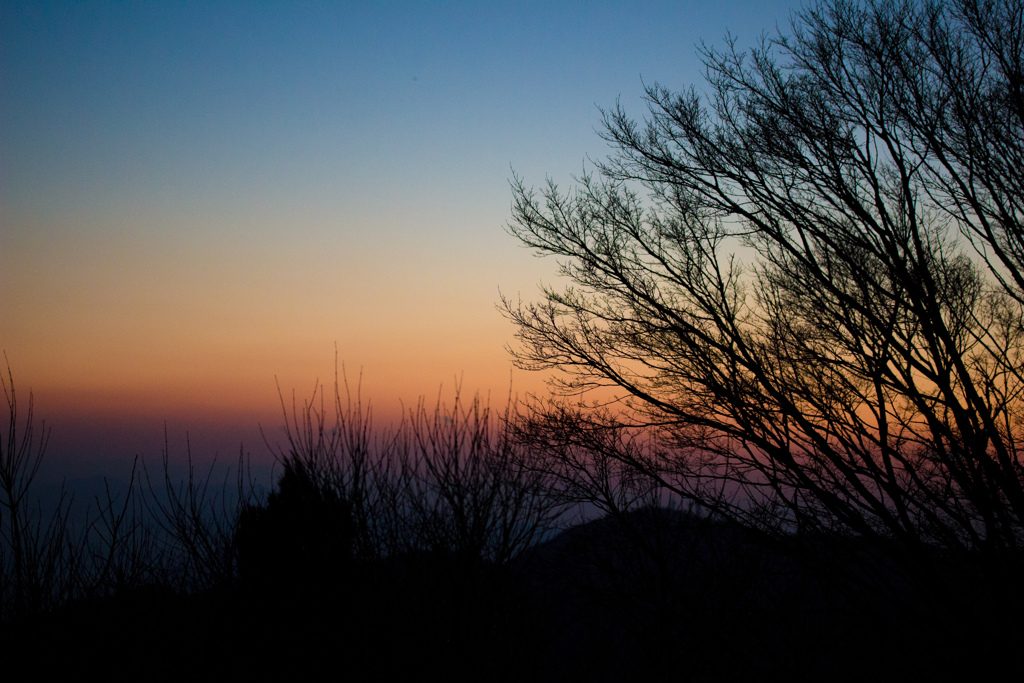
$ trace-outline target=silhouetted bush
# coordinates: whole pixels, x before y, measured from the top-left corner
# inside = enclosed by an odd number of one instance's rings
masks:
[[[344,582],[352,557],[355,529],[350,505],[324,481],[316,481],[306,464],[298,460],[292,459],[286,462],[276,490],[270,494],[265,505],[251,505],[241,511],[236,538],[239,580],[245,585],[264,587],[277,586],[286,590],[322,589],[331,582]]]

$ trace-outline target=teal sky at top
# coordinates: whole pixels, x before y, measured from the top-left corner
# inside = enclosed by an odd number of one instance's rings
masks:
[[[748,2],[604,3],[242,3],[234,2],[60,3],[4,2],[0,33],[0,161],[3,169],[2,200],[8,211],[100,209],[128,202],[146,207],[222,211],[249,203],[313,205],[351,201],[363,211],[379,203],[438,203],[449,197],[472,205],[482,194],[507,200],[509,168],[536,180],[579,171],[587,154],[604,154],[593,130],[600,124],[596,105],[609,106],[620,96],[639,116],[642,79],[681,88],[700,77],[695,45],[701,39],[718,45],[727,29],[746,43],[788,21],[789,3]]]

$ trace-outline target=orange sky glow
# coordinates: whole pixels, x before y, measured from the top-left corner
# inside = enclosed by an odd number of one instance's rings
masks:
[[[697,43],[720,40],[727,30],[749,44],[786,17],[793,2],[596,4],[582,15],[574,3],[392,3],[386,12],[373,3],[0,3],[0,339],[22,400],[33,390],[37,417],[52,427],[51,454],[59,463],[129,462],[136,453],[159,457],[165,422],[171,441],[188,436],[202,452],[236,452],[239,444],[267,458],[258,426],[280,428],[279,386],[285,396],[307,396],[317,380],[331,389],[336,357],[384,425],[425,397],[429,403],[460,388],[503,406],[510,394],[544,393],[544,376],[512,369],[513,326],[495,309],[501,295],[534,301],[539,283],[557,283],[556,262],[537,259],[507,234],[513,173],[538,186],[549,175],[566,187],[608,149],[598,137],[600,110],[616,102],[643,116],[643,84],[659,81],[679,90],[702,79]]]

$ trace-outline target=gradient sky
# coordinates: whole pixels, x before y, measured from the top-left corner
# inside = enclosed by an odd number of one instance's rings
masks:
[[[23,399],[31,387],[38,415],[52,427],[51,458],[68,466],[159,454],[165,422],[179,454],[186,430],[197,453],[245,448],[265,455],[256,425],[275,430],[281,423],[275,377],[286,394],[308,395],[316,380],[332,382],[335,345],[352,381],[358,378],[380,421],[460,380],[465,393],[481,392],[500,405],[509,394],[543,390],[540,378],[513,369],[505,345],[514,343],[513,328],[494,308],[500,292],[532,300],[539,280],[551,280],[556,264],[535,258],[504,231],[510,212],[512,171],[537,186],[549,176],[564,185],[608,150],[596,134],[602,107],[618,99],[639,118],[643,82],[681,89],[701,82],[700,40],[721,47],[727,30],[745,47],[788,23],[795,1],[721,2],[319,3],[167,2],[0,3],[0,349],[5,350]]]

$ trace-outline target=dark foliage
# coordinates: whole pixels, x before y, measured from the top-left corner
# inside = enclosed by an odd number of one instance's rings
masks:
[[[252,505],[242,510],[235,539],[239,579],[243,585],[264,589],[278,588],[282,590],[303,591],[345,583],[351,563],[355,529],[349,504],[335,491],[316,481],[304,462],[294,460],[286,462],[276,490],[270,494],[265,505]]]

